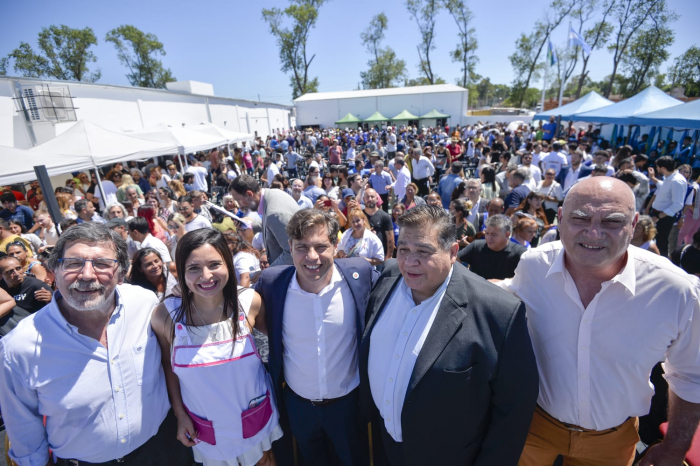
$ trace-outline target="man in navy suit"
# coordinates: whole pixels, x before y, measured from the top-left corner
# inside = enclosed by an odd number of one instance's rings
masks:
[[[338,239],[339,225],[334,216],[317,209],[301,209],[292,216],[286,228],[294,265],[267,268],[261,275],[255,289],[261,295],[265,311],[266,332],[269,339],[269,368],[283,425],[287,419],[306,465],[331,465],[329,450],[333,450],[344,466],[367,464],[367,439],[360,436],[358,346],[364,329],[365,313],[375,273],[367,260],[360,258],[334,260]],[[291,458],[289,443],[282,442],[275,451],[279,465]]]
[[[373,429],[380,430],[388,460],[392,466],[433,465],[472,465],[487,466],[516,465],[524,445],[535,408],[538,391],[538,372],[527,327],[524,304],[455,262],[458,250],[454,220],[441,208],[425,205],[410,209],[398,219],[400,233],[396,260],[387,264],[371,296],[368,306],[368,323],[360,346],[361,402],[365,415],[373,419]]]

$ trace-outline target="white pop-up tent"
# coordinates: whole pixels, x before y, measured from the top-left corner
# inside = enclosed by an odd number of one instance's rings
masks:
[[[633,117],[655,111],[676,106],[683,104],[683,102],[672,97],[652,85],[651,87],[645,89],[629,99],[623,100],[613,105],[582,113],[573,114],[571,119],[578,121],[582,121],[596,123],[630,125],[633,124]]]
[[[179,151],[173,142],[160,142],[129,135],[125,133],[104,128],[86,120],[80,120],[65,132],[46,142],[29,150],[33,154],[43,155],[47,158],[56,157],[56,154],[92,157],[93,167],[139,159],[144,159],[164,155],[175,154]]]
[[[124,132],[128,135],[132,135],[137,137],[165,143],[171,143],[176,145],[180,154],[183,155],[213,148],[227,144],[227,138],[221,135],[211,134],[204,132],[191,129],[167,126],[162,125],[142,130],[138,130],[131,132]]]
[[[615,104],[614,102],[607,99],[594,91],[592,91],[587,94],[574,101],[562,106],[536,114],[533,118],[533,120],[547,120],[552,116],[560,116],[563,121],[572,120],[571,116],[579,113],[588,112]]]
[[[252,134],[246,133],[235,132],[207,122],[203,122],[198,125],[189,126],[188,129],[200,132],[207,134],[219,136],[225,138],[228,144],[231,144],[246,141],[250,141],[254,140],[254,136]]]
[[[58,175],[75,171],[82,171],[93,167],[92,159],[86,156],[70,155],[60,155],[56,154],[49,156],[42,154],[35,154],[25,150],[0,145],[0,185],[4,186],[17,183],[21,183],[36,179],[36,175],[33,166],[45,165],[50,176]]]

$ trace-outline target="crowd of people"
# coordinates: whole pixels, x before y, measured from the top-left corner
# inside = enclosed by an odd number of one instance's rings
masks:
[[[669,422],[664,441],[650,448],[640,464],[681,464],[700,419],[700,192],[700,162],[685,140],[678,146],[649,147],[646,140],[609,143],[594,128],[560,128],[552,121],[510,130],[505,124],[426,128],[385,126],[371,128],[298,130],[188,156],[186,167],[164,157],[116,165],[100,174],[77,172],[54,192],[62,219],[55,223],[37,181],[25,192],[4,186],[0,216],[0,407],[11,446],[8,453],[17,464],[248,465],[294,464],[295,445],[304,464],[315,465],[420,464],[552,465],[558,456],[581,465],[632,465],[639,434],[647,445],[661,438],[659,424]]]

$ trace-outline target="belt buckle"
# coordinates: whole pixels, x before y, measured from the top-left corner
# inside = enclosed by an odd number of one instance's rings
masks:
[[[66,462],[68,466],[78,466],[80,465],[80,461],[76,459],[68,459]]]
[[[126,460],[126,458],[124,457],[120,458],[118,458],[114,461],[117,463],[124,463]]]
[[[312,405],[312,406],[317,407],[321,405],[322,404],[324,400],[309,400]]]

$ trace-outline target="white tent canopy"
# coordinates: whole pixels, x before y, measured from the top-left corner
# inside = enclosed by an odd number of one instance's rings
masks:
[[[651,87],[645,89],[631,98],[621,101],[615,104],[598,109],[582,113],[578,113],[572,116],[572,120],[596,123],[631,125],[635,116],[683,104],[683,102],[672,97],[652,85]]]
[[[8,185],[18,183],[24,183],[37,178],[33,167],[40,165],[45,165],[50,176],[58,175],[75,171],[81,171],[93,167],[92,159],[90,157],[77,155],[39,154],[32,153],[26,150],[4,146],[0,146],[0,165],[3,169],[0,173],[0,185]]]
[[[183,155],[200,151],[227,144],[227,139],[220,135],[211,134],[200,131],[195,131],[191,129],[161,125],[155,127],[129,132],[125,132],[125,134],[154,141],[176,145],[180,154]]]
[[[42,155],[47,158],[60,157],[67,155],[92,157],[93,166],[98,166],[131,160],[142,159],[177,153],[177,146],[171,142],[158,142],[107,129],[85,120],[81,120],[66,131],[53,139],[46,142],[29,150],[33,154]]]
[[[595,91],[592,91],[580,98],[563,106],[539,113],[534,116],[532,120],[547,120],[552,116],[561,116],[561,120],[572,120],[571,116],[575,114],[592,111],[598,109],[609,106],[615,103],[603,97]]]
[[[207,134],[219,136],[225,138],[228,144],[231,144],[246,141],[250,141],[254,140],[254,136],[252,134],[236,132],[207,122],[203,122],[198,125],[189,126],[188,129],[200,132]]]

